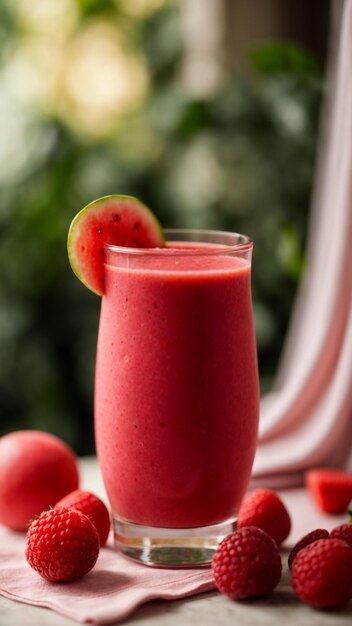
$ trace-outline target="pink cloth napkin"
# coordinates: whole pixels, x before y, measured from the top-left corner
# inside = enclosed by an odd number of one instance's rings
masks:
[[[352,0],[333,3],[333,25],[330,44],[330,61],[327,100],[324,111],[315,190],[311,212],[306,271],[300,287],[274,391],[263,399],[261,408],[260,441],[254,465],[254,478],[271,486],[294,484],[301,481],[303,472],[311,466],[352,466],[352,219],[352,75],[350,62],[352,57]]]
[[[0,526],[0,593],[13,600],[33,605],[46,607],[77,621],[94,625],[102,624],[117,623],[132,613],[139,605],[154,599],[176,599],[207,591],[213,588],[212,576],[210,568],[198,569],[156,569],[137,564],[119,554],[110,547],[102,548],[97,564],[91,572],[80,580],[71,583],[55,584],[47,582],[29,567],[24,557],[25,535],[11,532]]]

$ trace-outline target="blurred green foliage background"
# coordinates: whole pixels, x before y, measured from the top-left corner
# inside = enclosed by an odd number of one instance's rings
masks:
[[[262,391],[267,390],[272,383],[296,289],[303,268],[308,209],[313,176],[319,111],[323,87],[322,71],[313,57],[294,43],[257,44],[247,52],[252,71],[245,76],[228,75],[216,93],[201,99],[188,96],[179,77],[183,50],[179,3],[171,0],[62,0],[58,2],[14,0],[1,0],[0,11],[0,434],[19,428],[39,428],[60,435],[81,454],[93,451],[93,387],[95,348],[100,301],[77,281],[67,264],[66,241],[68,227],[75,213],[92,199],[112,192],[140,196],[156,213],[165,226],[200,227],[230,229],[248,234],[254,239],[253,292]]]

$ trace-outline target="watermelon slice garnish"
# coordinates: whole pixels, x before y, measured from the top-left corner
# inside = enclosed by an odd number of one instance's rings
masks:
[[[109,244],[126,247],[137,248],[156,248],[165,246],[165,238],[162,228],[154,214],[144,204],[134,197],[122,195],[110,195],[98,199],[85,206],[75,217],[71,223],[69,230],[67,243],[69,260],[73,271],[85,286],[98,295],[104,295],[104,245]]]

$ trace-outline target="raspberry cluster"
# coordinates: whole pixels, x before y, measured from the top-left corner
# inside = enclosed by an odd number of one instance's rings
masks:
[[[300,550],[293,561],[291,571],[293,588],[297,596],[303,601],[313,607],[325,609],[332,608],[339,608],[348,602],[352,597],[352,548],[343,540],[330,537],[326,539],[318,539]]]
[[[239,515],[238,530],[224,539],[219,546],[214,556],[212,565],[215,583],[220,591],[234,600],[242,600],[247,598],[265,596],[275,588],[281,578],[281,559],[278,547],[288,535],[290,528],[290,518],[284,504],[276,494],[269,490],[260,489],[253,492],[244,500]],[[314,608],[323,609],[338,608],[345,605],[352,597],[352,523],[344,523],[330,532],[324,529],[317,529],[304,536],[291,550],[288,560],[293,589],[297,597]]]
[[[32,522],[28,530],[25,553],[29,565],[45,579],[51,582],[66,582],[76,580],[89,572],[94,566],[97,560],[100,548],[105,544],[110,528],[109,514],[104,503],[92,493],[79,490],[75,490],[57,503],[54,509],[44,512]]]

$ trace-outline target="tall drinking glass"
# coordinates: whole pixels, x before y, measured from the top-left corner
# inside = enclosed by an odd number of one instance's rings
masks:
[[[105,293],[102,302],[97,351],[95,391],[95,425],[97,452],[112,512],[116,547],[128,556],[154,566],[189,566],[209,563],[220,540],[235,529],[238,509],[249,482],[257,441],[259,402],[257,362],[252,310],[250,279],[252,243],[247,236],[217,231],[174,230],[165,232],[169,243],[163,249],[135,249],[108,245],[105,250]]]

